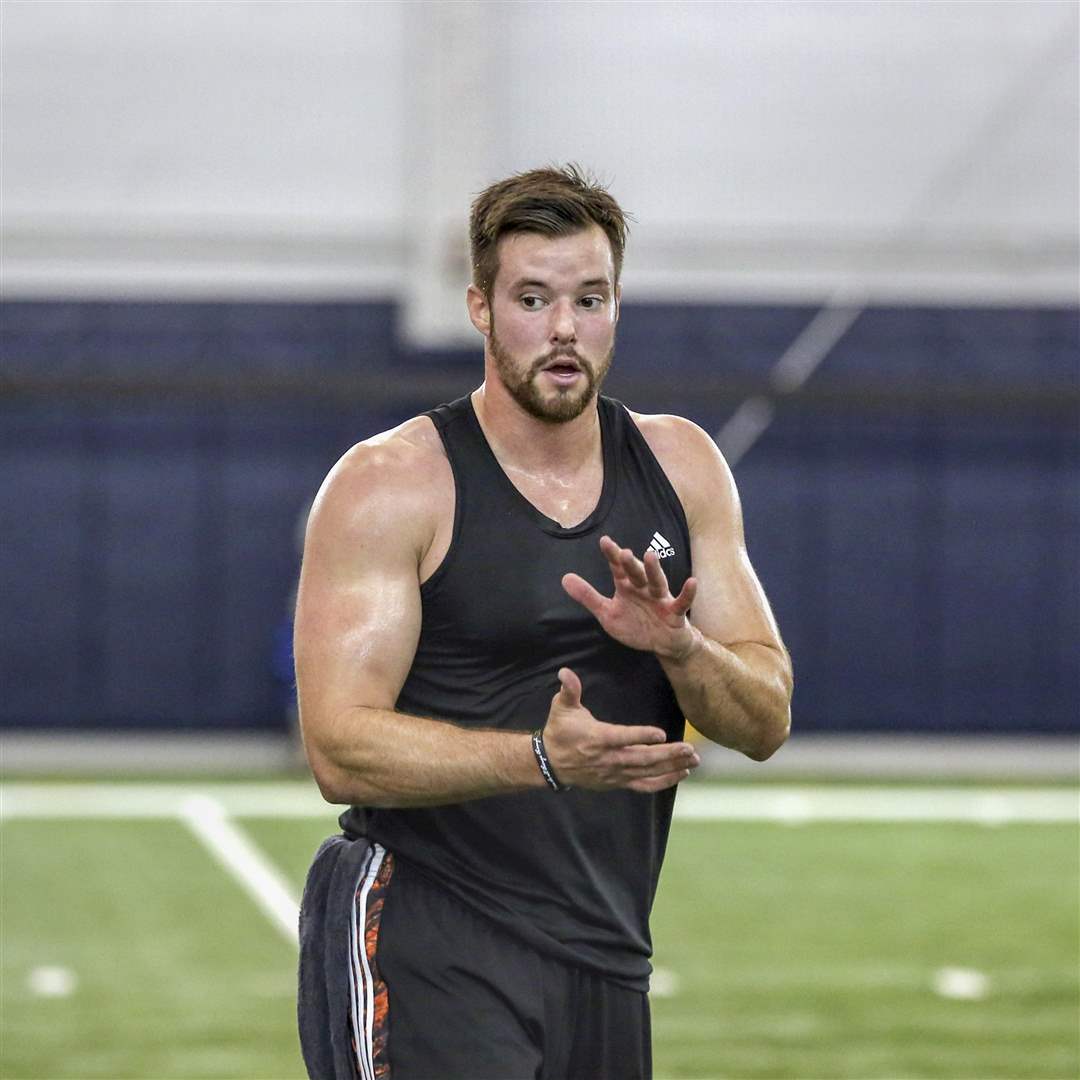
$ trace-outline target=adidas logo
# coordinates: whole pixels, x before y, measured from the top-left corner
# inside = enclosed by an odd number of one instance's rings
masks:
[[[650,547],[655,551],[660,559],[663,559],[675,555],[675,549],[671,544],[663,535],[658,532],[654,532],[654,535],[650,543]]]

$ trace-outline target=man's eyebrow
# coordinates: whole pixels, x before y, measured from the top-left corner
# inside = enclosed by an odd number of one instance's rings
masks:
[[[512,292],[527,287],[545,289],[551,288],[549,283],[536,279],[531,279],[523,278],[514,282],[510,287]],[[582,282],[576,287],[580,289],[602,287],[605,288],[610,288],[610,281],[606,278],[593,278]]]

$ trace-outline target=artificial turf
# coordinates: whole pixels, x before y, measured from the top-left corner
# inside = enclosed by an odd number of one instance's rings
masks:
[[[1024,1078],[1071,1080],[1080,1074],[1077,829],[1073,825],[805,824],[676,821],[654,913],[655,962],[662,971],[653,1000],[656,1077],[665,1078]],[[7,820],[0,827],[2,961],[0,1075],[7,1080],[239,1078],[302,1078],[294,1021],[295,950],[180,822],[157,820]],[[335,824],[331,810],[324,819],[244,819],[241,824],[299,891],[310,855]],[[986,977],[984,996],[951,1000],[934,991],[935,974],[945,967],[972,969]],[[45,966],[70,969],[78,981],[67,996],[43,996],[32,988],[33,972]]]

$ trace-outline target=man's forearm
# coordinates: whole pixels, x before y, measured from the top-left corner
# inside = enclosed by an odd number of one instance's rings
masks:
[[[320,726],[319,738],[307,732],[304,739],[313,773],[324,797],[331,803],[392,807],[438,805],[544,786],[527,732],[468,729],[448,722],[412,716],[385,709],[356,707],[336,716],[332,722]]]
[[[790,730],[791,668],[787,655],[777,648],[755,642],[747,642],[726,646],[711,640],[694,627],[694,642],[683,659],[658,656],[687,720],[710,740],[743,753],[755,760],[765,760],[783,744]]]

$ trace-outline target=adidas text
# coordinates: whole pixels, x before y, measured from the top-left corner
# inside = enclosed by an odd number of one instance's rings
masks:
[[[660,532],[655,532],[653,537],[650,542],[650,546],[656,553],[659,558],[662,559],[675,555],[675,549],[667,539]]]

